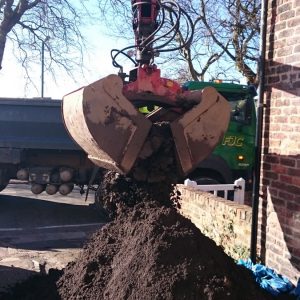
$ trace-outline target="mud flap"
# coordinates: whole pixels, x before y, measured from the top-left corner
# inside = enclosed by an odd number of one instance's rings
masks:
[[[152,123],[148,120],[140,113],[136,109],[122,94],[123,83],[120,77],[116,75],[110,75],[63,97],[62,113],[65,125],[71,136],[88,155],[89,159],[97,165],[97,166],[123,173],[128,173],[133,166],[141,150],[151,128]]]
[[[175,143],[178,158],[180,163],[182,175],[186,175],[196,168],[199,163],[211,154],[214,149],[221,140],[228,127],[230,116],[230,106],[226,99],[219,94],[213,87],[208,87],[200,91],[196,91],[189,95],[189,98],[194,98],[201,102],[195,106],[189,111],[170,124]]]

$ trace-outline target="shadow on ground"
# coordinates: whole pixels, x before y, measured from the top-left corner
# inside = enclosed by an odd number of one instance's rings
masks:
[[[70,248],[80,248],[90,235],[102,226],[107,220],[103,212],[95,207],[93,204],[87,205],[69,204],[34,198],[19,197],[10,195],[0,194],[0,247],[6,247],[22,249],[38,250],[42,250]]]
[[[19,282],[23,281],[31,276],[38,274],[37,272],[32,271],[24,269],[11,266],[12,267],[4,266],[0,266],[0,293],[6,291],[9,287],[13,285],[17,282]],[[1,300],[1,295],[0,298]]]

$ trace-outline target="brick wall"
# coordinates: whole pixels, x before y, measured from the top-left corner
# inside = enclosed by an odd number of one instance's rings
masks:
[[[214,240],[218,245],[222,246],[227,254],[236,259],[249,257],[250,236],[251,228],[251,220],[252,212],[250,207],[245,205],[240,205],[233,202],[216,197],[208,193],[196,190],[190,187],[186,187],[182,185],[177,185],[181,193],[181,213],[192,221],[202,232],[204,234]]]
[[[262,250],[261,255],[266,265],[289,277],[294,283],[300,275],[300,0],[274,0],[269,2],[268,15],[266,66],[266,84],[263,138],[262,173],[259,222],[259,245]]]

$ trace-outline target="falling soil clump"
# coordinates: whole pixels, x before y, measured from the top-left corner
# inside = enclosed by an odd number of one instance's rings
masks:
[[[140,182],[132,178],[110,171],[103,172],[103,179],[98,188],[95,198],[96,203],[108,213],[111,218],[115,218],[118,207],[125,205],[128,207],[133,207],[139,203],[152,201],[156,201],[167,207],[179,207],[179,200],[180,194],[177,190],[172,181],[166,180],[154,183]]]
[[[178,164],[180,165],[178,158],[176,156],[176,149],[169,122],[154,122],[141,151],[137,160],[134,165],[132,170],[129,175],[131,177],[140,182],[156,183],[166,181],[176,183],[182,175]]]

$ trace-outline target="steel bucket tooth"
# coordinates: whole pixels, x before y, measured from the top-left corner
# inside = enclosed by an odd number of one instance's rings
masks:
[[[180,163],[182,176],[184,176],[191,172],[203,160],[210,154],[221,140],[228,126],[230,117],[230,106],[227,100],[212,87],[207,87],[200,91],[194,91],[186,97],[190,99],[194,98],[199,103],[183,115],[170,124],[176,148],[178,158]]]
[[[136,109],[122,94],[123,83],[120,77],[116,75],[110,75],[63,97],[62,113],[65,125],[71,136],[88,155],[89,159],[99,166],[108,169],[123,173],[129,173],[135,162],[153,124],[140,113]]]

